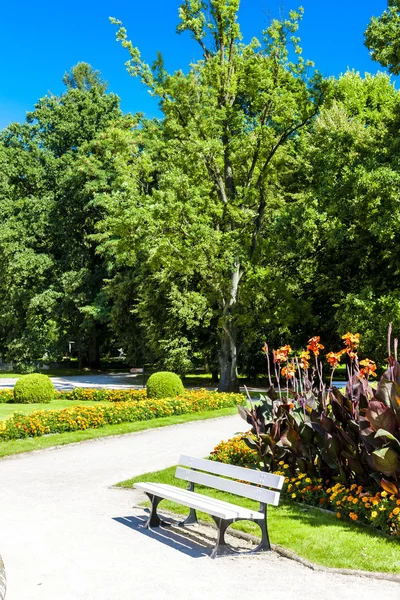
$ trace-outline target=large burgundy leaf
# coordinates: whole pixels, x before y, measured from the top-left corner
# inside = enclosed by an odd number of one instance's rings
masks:
[[[397,428],[397,421],[395,416],[393,412],[389,406],[386,406],[382,401],[374,400],[369,403],[369,405],[365,415],[371,426],[374,431],[378,431],[379,429],[383,429],[393,434]]]
[[[377,449],[372,453],[373,461],[374,466],[376,470],[388,476],[392,476],[398,473],[400,468],[400,455],[390,447]]]

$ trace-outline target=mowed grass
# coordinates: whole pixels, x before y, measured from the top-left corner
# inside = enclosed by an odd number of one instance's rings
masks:
[[[192,413],[160,418],[144,421],[111,425],[96,429],[89,429],[81,431],[76,431],[58,434],[50,434],[45,436],[34,438],[30,438],[0,442],[0,458],[10,455],[39,450],[80,442],[87,440],[138,432],[149,429],[162,427],[179,424],[192,421],[204,420],[233,415],[237,413],[236,407],[231,407],[218,410],[206,411],[199,413]],[[25,407],[40,406],[51,408],[51,404],[45,405],[20,405]],[[59,402],[71,402],[69,401],[56,401]],[[1,403],[0,407],[5,407]]]
[[[396,573],[400,573],[400,541],[383,535],[371,528],[345,521],[337,520],[336,515],[318,509],[297,504],[281,504],[279,507],[268,507],[268,524],[271,543],[280,545],[311,561],[328,567]],[[129,480],[118,483],[119,487],[131,487],[135,481],[150,481],[186,487],[188,483],[174,478],[175,466],[167,469],[142,475]],[[257,508],[258,504],[250,500],[201,486],[196,486],[196,491],[223,500],[251,508]],[[178,514],[187,514],[188,509],[178,504],[166,500],[161,503],[160,514],[163,508]],[[233,525],[237,529],[259,536],[259,527],[251,522],[242,521]],[[207,514],[199,513],[200,518],[209,521],[213,521]]]

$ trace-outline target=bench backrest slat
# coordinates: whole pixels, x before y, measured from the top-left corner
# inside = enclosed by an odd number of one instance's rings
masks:
[[[190,469],[184,468],[178,466],[176,470],[175,476],[186,481],[201,484],[216,489],[252,499],[260,502],[277,506],[279,502],[280,493],[265,488],[238,482],[233,480]]]
[[[284,477],[270,473],[223,463],[210,460],[182,455],[179,460],[179,465],[181,465],[215,474],[220,475],[266,487],[272,488],[278,490],[282,489],[284,482]]]

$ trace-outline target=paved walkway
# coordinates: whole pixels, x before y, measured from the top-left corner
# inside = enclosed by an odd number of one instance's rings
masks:
[[[142,376],[128,373],[114,373],[116,374],[88,375],[80,375],[61,377],[50,377],[56,390],[71,390],[77,387],[84,388],[127,389],[132,388],[139,389],[143,387],[143,383]],[[0,389],[9,388],[13,388],[18,378],[0,378]]]
[[[71,390],[78,387],[82,388],[115,389],[127,389],[132,388],[139,389],[143,387],[143,382],[142,375],[138,375],[127,373],[110,373],[112,374],[90,375],[81,375],[61,377],[51,377],[54,386],[58,391],[67,390]],[[13,388],[18,378],[0,378],[0,389],[9,388]],[[250,391],[265,393],[265,388],[248,387]],[[341,381],[333,381],[333,385],[340,388],[346,384]],[[244,392],[244,387],[240,389]],[[186,386],[190,388],[194,386]]]
[[[206,455],[219,440],[226,439],[247,426],[238,416],[202,421],[113,438],[106,438],[0,460],[0,549],[6,568],[8,583],[7,600],[176,600],[181,598],[185,600],[239,600],[251,596],[302,600],[371,599],[400,600],[400,585],[395,583],[312,571],[294,562],[271,553],[259,556],[210,559],[207,554],[210,549],[162,534],[149,533],[138,527],[144,510],[131,508],[137,501],[134,491],[110,489],[110,485],[135,475],[173,465],[181,452],[201,456]]]

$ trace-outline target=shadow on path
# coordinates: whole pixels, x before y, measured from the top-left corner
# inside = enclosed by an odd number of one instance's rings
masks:
[[[178,530],[174,528],[174,523],[171,522],[171,527],[160,527],[152,529],[148,529],[144,527],[147,518],[146,514],[142,517],[130,515],[132,516],[116,517],[113,520],[132,529],[136,532],[153,539],[158,543],[160,542],[193,558],[198,558],[209,557],[215,544],[215,537],[209,537],[202,532],[195,531],[196,525],[190,528],[186,527],[182,536]]]

